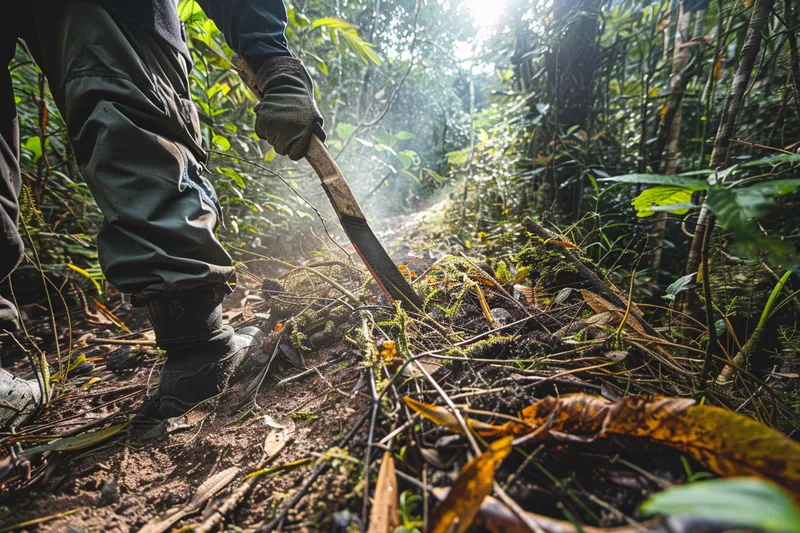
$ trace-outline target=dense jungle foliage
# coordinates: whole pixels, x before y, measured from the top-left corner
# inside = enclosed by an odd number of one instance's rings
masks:
[[[798,7],[789,0],[683,1],[646,2],[585,0],[525,1],[335,1],[288,3],[290,46],[315,79],[329,145],[375,225],[381,225],[386,217],[416,211],[427,197],[451,199],[444,221],[449,239],[472,253],[501,256],[519,235],[522,218],[529,217],[559,226],[586,255],[625,287],[634,272],[633,293],[659,305],[675,300],[694,317],[704,315],[695,274],[710,264],[710,292],[717,292],[715,321],[757,317],[783,270],[797,266],[796,245],[800,230],[796,171],[800,105],[800,69],[797,49]],[[219,232],[235,257],[242,246],[273,256],[307,254],[326,246],[325,231],[336,231],[325,197],[308,167],[282,159],[252,132],[254,99],[238,77],[222,34],[191,0],[179,3],[194,60],[191,84],[209,154],[209,172],[225,207],[226,225]],[[21,44],[12,67],[22,132],[24,234],[30,241],[28,271],[37,263],[57,277],[90,278],[102,301],[106,291],[92,242],[101,216],[73,163],[62,121],[40,73]],[[781,329],[787,343],[799,342],[788,322]]]

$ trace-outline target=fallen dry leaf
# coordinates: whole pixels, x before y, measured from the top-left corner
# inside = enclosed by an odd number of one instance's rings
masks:
[[[568,249],[575,249],[579,248],[578,246],[572,243],[565,241],[553,239],[548,239],[543,243],[546,244],[556,244]]]
[[[375,493],[372,505],[367,533],[392,533],[397,525],[399,525],[398,517],[399,499],[398,486],[394,463],[391,452],[386,451],[384,454],[375,488]]]
[[[495,470],[510,452],[512,448],[512,437],[505,437],[492,443],[487,450],[470,461],[465,465],[444,500],[434,509],[429,530],[432,533],[462,533],[468,530],[475,518],[482,502],[490,493],[493,487]]]
[[[600,296],[586,289],[581,289],[581,293],[588,306],[597,314],[601,314],[610,312],[614,315],[617,322],[621,322],[625,314],[625,310],[621,309],[617,307]],[[625,322],[626,326],[642,336],[648,336],[640,321],[630,312]]]
[[[723,408],[705,405],[699,406],[689,399],[657,397],[649,399],[642,397],[626,397],[611,409],[604,427],[605,433],[621,434],[650,439],[677,449],[689,455],[714,473],[723,477],[753,475],[770,480],[796,494],[800,494],[800,444],[786,437],[778,431],[746,416],[740,415]]]
[[[542,441],[549,437],[557,436],[563,440],[586,442],[609,435],[618,435],[647,439],[678,450],[688,455],[719,476],[757,476],[767,479],[800,496],[800,444],[786,437],[778,431],[750,418],[719,407],[703,405],[699,407],[693,399],[645,396],[629,396],[615,403],[602,397],[584,394],[571,394],[556,398],[549,396],[523,409],[518,416],[524,423],[512,421],[496,426],[470,420],[466,422],[481,435],[486,437],[511,435],[519,439],[519,445]],[[445,408],[420,403],[429,414],[422,414],[437,424],[450,427],[455,419]],[[445,413],[449,414],[452,420],[446,419]],[[476,424],[482,424],[480,432]]]
[[[614,404],[602,397],[583,394],[572,394],[557,398],[549,396],[523,409],[519,416],[528,426],[514,422],[510,422],[504,425],[515,435],[523,435],[529,432],[531,427],[537,427],[549,422],[551,431],[555,431],[577,435],[595,435],[600,432],[609,409]]]
[[[406,396],[402,398],[409,407],[437,425],[446,427],[455,433],[463,434],[463,430],[456,417],[448,407],[437,406],[417,401],[410,397]],[[489,437],[497,435],[500,427],[474,420],[465,419],[469,427],[478,434],[484,437]]]

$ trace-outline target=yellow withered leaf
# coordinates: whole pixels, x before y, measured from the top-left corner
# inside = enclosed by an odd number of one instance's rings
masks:
[[[410,397],[406,396],[402,398],[410,408],[437,425],[446,427],[455,433],[463,434],[463,430],[456,417],[448,407],[438,406],[419,402]],[[484,437],[488,437],[497,435],[501,433],[504,426],[496,426],[475,420],[465,419],[468,426],[475,432]]]
[[[574,435],[589,436],[595,436],[600,432],[609,410],[614,404],[602,397],[583,394],[569,394],[558,398],[550,396],[546,397],[523,409],[518,416],[525,424],[511,421],[494,428],[497,435],[512,435],[516,437],[525,436],[547,424],[547,431],[555,431]]]
[[[398,524],[399,494],[397,478],[392,454],[387,450],[384,454],[375,488],[375,493],[370,514],[369,527],[366,533],[392,533]]]
[[[620,434],[650,439],[679,450],[695,459],[716,474],[724,477],[737,476],[758,476],[772,481],[796,494],[800,494],[800,444],[786,437],[778,431],[750,418],[716,406],[694,405],[694,401],[689,399],[658,397],[626,397],[610,410],[604,429],[606,434]]]
[[[468,530],[474,520],[485,497],[490,494],[494,483],[495,471],[512,449],[512,437],[505,437],[492,443],[487,450],[470,461],[465,465],[444,500],[434,509],[429,530],[432,533],[462,533]]]
[[[770,480],[796,494],[800,494],[800,444],[786,437],[778,431],[746,416],[715,406],[698,406],[693,399],[651,396],[631,396],[614,403],[601,397],[583,394],[572,394],[559,397],[547,397],[522,410],[519,416],[528,426],[513,421],[495,428],[497,433],[519,437],[528,435],[547,424],[545,436],[554,431],[567,435],[588,438],[599,438],[609,435],[620,435],[647,439],[678,450],[691,457],[719,476],[758,476]]]

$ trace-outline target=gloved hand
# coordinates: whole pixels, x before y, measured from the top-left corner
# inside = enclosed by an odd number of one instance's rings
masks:
[[[279,155],[287,155],[293,160],[298,160],[304,157],[308,150],[312,135],[316,133],[324,138],[322,130],[323,119],[315,102],[313,84],[301,61],[295,57],[280,56],[268,59],[260,69],[256,77],[258,89],[262,102],[256,106],[256,133],[271,144]]]

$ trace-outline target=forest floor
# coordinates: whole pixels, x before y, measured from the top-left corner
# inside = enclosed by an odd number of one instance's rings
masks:
[[[410,532],[461,506],[481,507],[476,520],[492,531],[524,531],[533,525],[548,533],[575,532],[575,520],[591,526],[667,531],[676,526],[640,515],[639,503],[670,485],[705,476],[759,475],[798,495],[798,445],[770,425],[790,434],[797,424],[795,375],[782,366],[770,379],[772,391],[748,381],[741,387],[714,385],[700,395],[695,384],[704,353],[693,344],[679,342],[667,327],[653,328],[626,295],[607,285],[605,297],[573,260],[580,252],[566,242],[524,238],[502,266],[475,262],[454,251],[461,247],[438,232],[441,205],[424,214],[400,218],[380,234],[426,300],[425,314],[398,311],[380,296],[359,267],[333,257],[317,258],[297,267],[284,265],[240,276],[241,288],[226,303],[226,316],[234,327],[256,325],[269,332],[249,375],[218,399],[199,406],[185,416],[162,421],[150,414],[161,358],[142,313],[124,306],[110,310],[91,308],[72,324],[73,352],[61,355],[63,383],[55,383],[56,397],[36,421],[0,439],[0,531],[141,532],[178,531],[352,531],[355,524],[380,520],[374,513],[385,505],[398,507],[395,519]],[[512,437],[515,451],[492,476],[499,500],[474,501],[459,483],[432,517],[430,512],[467,462],[492,441],[483,455],[498,462],[509,453]],[[398,469],[402,496],[389,505],[383,468],[389,461]],[[695,323],[692,334],[702,337],[703,324]],[[17,370],[23,372],[28,363],[18,357]],[[124,334],[116,322],[133,331]]]

